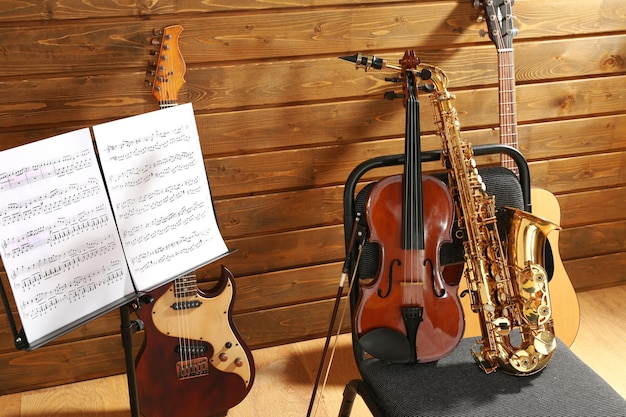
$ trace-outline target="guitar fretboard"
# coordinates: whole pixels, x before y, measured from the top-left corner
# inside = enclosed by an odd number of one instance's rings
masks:
[[[500,143],[513,147],[518,149],[517,126],[516,100],[515,85],[514,55],[512,48],[498,50],[499,88],[499,130]],[[502,154],[501,159],[501,165],[517,173],[518,172],[516,164],[509,156]]]

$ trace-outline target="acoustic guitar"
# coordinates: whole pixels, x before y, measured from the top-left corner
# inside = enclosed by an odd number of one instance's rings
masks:
[[[232,312],[235,290],[234,276],[226,267],[222,266],[221,276],[216,285],[209,291],[199,289],[194,276],[184,276],[149,293],[153,301],[137,309],[137,315],[144,322],[145,339],[136,360],[137,391],[140,413],[146,417],[164,417],[181,416],[210,417],[223,414],[243,400],[251,389],[255,374],[253,357],[233,323]],[[153,93],[162,108],[176,105],[178,92],[184,83],[185,64],[178,49],[178,38],[182,30],[182,26],[171,26],[164,29],[157,60],[151,73],[155,76],[152,83]]]
[[[512,41],[517,32],[513,22],[512,1],[508,0],[490,0],[481,2],[483,7],[488,29],[487,34],[495,45],[498,53],[499,95],[499,131],[500,143],[508,145],[518,149],[517,120],[515,85],[514,54]],[[559,231],[555,230],[547,235],[548,243],[553,267],[552,277],[549,283],[552,314],[554,321],[555,333],[566,345],[571,346],[576,336],[579,327],[580,317],[578,300],[574,289],[561,259],[559,251]],[[531,187],[532,214],[546,219],[560,225],[560,207],[557,199],[550,191],[535,187]],[[516,168],[515,163],[507,156],[503,154],[501,164],[515,172]]]

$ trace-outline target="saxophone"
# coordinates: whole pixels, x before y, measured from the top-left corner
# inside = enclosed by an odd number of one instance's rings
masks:
[[[446,75],[440,68],[421,64],[421,70],[428,69],[432,74],[429,87],[433,92],[431,97],[435,111],[435,120],[443,145],[442,160],[449,162],[449,188],[457,203],[458,223],[464,235],[465,273],[473,312],[478,314],[481,327],[481,337],[470,350],[479,367],[488,373],[500,368],[506,373],[517,375],[530,375],[540,371],[547,365],[556,347],[548,284],[548,276],[542,265],[547,233],[560,227],[555,224],[516,208],[505,208],[510,219],[510,226],[506,241],[502,242],[497,228],[495,198],[488,195],[477,169],[471,145],[461,139],[460,126],[456,111],[452,104],[454,97],[447,89],[448,80]]]

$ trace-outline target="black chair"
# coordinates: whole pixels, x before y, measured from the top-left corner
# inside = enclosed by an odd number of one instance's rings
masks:
[[[420,364],[388,363],[367,355],[353,332],[352,344],[357,365],[361,378],[350,381],[345,387],[339,417],[348,417],[358,394],[375,417],[460,416],[626,416],[626,401],[561,342],[547,367],[541,372],[530,376],[516,377],[500,371],[486,375],[476,364],[469,350],[477,338],[464,338],[452,354],[436,362]],[[526,161],[516,149],[502,145],[474,146],[474,154],[506,153],[516,161],[519,169],[519,178],[505,167],[487,167],[479,170],[489,194],[495,194],[497,206],[507,205],[530,211],[530,178]],[[372,169],[404,164],[404,154],[369,159],[354,169],[347,181],[344,196],[344,226],[347,252],[351,246],[351,238],[357,212],[363,213],[368,190],[373,183],[356,193],[359,180]],[[375,244],[365,242],[357,266],[355,254],[348,254],[349,277],[356,270],[355,279],[374,278],[378,265],[378,249]],[[462,242],[455,237],[455,241],[441,248],[441,265],[452,265],[464,262]],[[359,296],[359,286],[356,282],[351,288],[349,299],[353,317]],[[440,159],[440,151],[422,153],[422,161],[431,161]],[[508,228],[507,219],[498,217],[498,224],[501,235]],[[366,225],[367,219],[361,219],[359,225]]]

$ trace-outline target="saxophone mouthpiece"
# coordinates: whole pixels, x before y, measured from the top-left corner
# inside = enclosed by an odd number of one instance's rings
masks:
[[[356,53],[358,54],[347,56],[343,56],[339,58],[354,63],[355,63],[357,68],[363,67],[366,71],[370,68],[379,69],[377,70],[383,69],[387,67],[386,61],[384,59],[376,57],[373,55],[364,55],[360,53]]]

